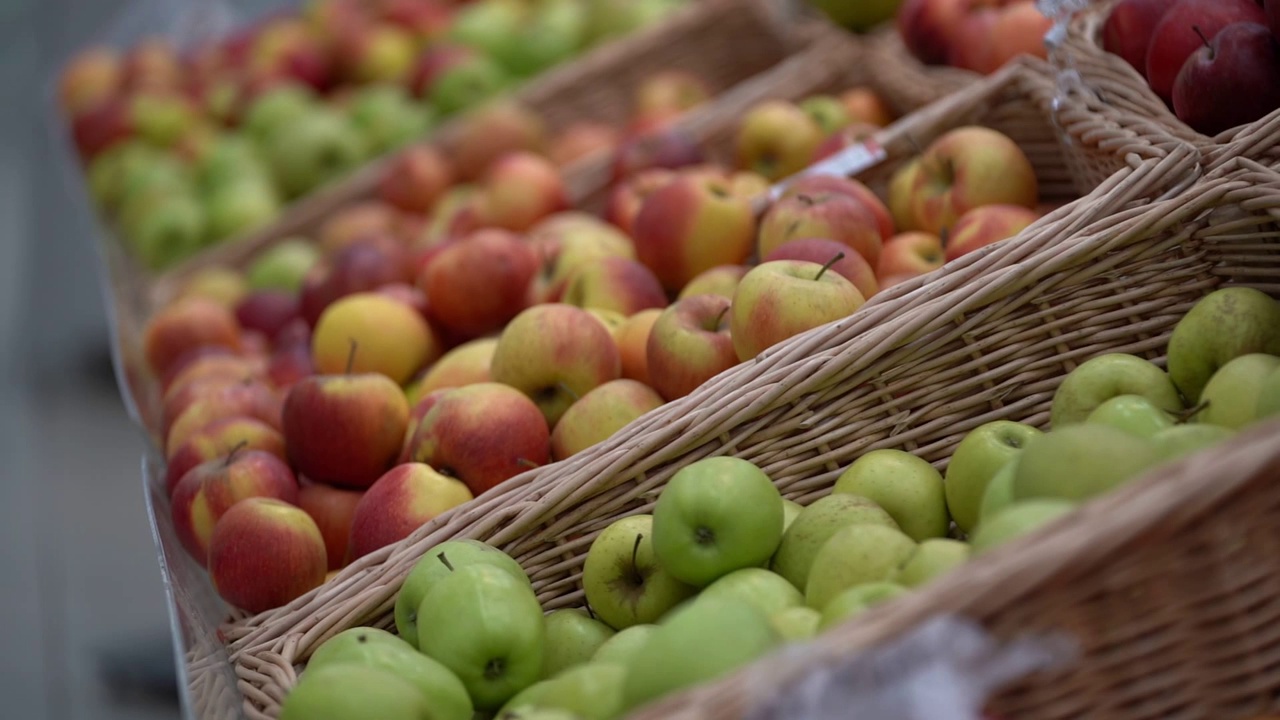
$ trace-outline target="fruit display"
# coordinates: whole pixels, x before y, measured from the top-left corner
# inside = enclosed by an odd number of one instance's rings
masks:
[[[946,65],[986,75],[992,73],[1016,57],[1023,55],[1045,58],[1047,54],[1044,39],[1053,22],[1041,12],[1033,0],[903,0],[896,14],[896,28],[909,52],[925,65]]]
[[[1142,76],[1154,94],[1172,109],[1177,118],[1199,133],[1213,135],[1259,119],[1280,108],[1280,6],[1270,0],[1121,0],[1112,6],[1101,28],[1100,43],[1106,51],[1120,57]]]
[[[395,602],[395,634],[368,628],[348,629],[320,645],[283,705],[281,717],[347,718],[345,709],[315,716],[340,666],[377,688],[417,677],[417,700],[467,718],[474,711],[497,712],[498,717],[616,718],[690,686],[718,679],[788,644],[803,642],[932,581],[1073,511],[1079,504],[1114,489],[1144,471],[1214,444],[1252,423],[1280,413],[1280,303],[1255,289],[1227,286],[1206,296],[1179,321],[1168,341],[1166,370],[1138,356],[1115,353],[1092,356],[1065,377],[1053,395],[1048,431],[1006,419],[977,426],[956,447],[944,474],[912,453],[890,449],[867,451],[842,470],[829,493],[803,507],[784,499],[767,474],[751,462],[726,456],[698,460],[678,470],[656,496],[651,512],[617,518],[593,537],[581,572],[584,607],[542,613],[529,577],[511,556],[475,540],[450,540],[434,546],[411,569]]]
[[[164,270],[208,246],[265,226],[289,203],[347,174],[367,161],[418,139],[449,118],[474,109],[546,69],[571,59],[591,47],[655,22],[683,3],[679,0],[645,0],[627,4],[601,0],[395,0],[313,0],[295,12],[270,14],[222,39],[193,47],[180,47],[165,37],[146,37],[130,48],[93,47],[70,59],[59,76],[58,99],[96,206],[118,231],[132,255],[150,270]],[[575,128],[553,148],[557,159],[565,163],[612,137],[595,126]],[[647,96],[646,112],[661,113],[670,105],[690,102],[684,87],[664,88],[661,84]]]

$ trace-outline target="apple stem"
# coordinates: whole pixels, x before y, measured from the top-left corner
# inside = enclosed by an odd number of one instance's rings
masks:
[[[351,374],[354,365],[358,344],[354,338],[349,338],[350,348],[345,370],[345,374]]]
[[[639,583],[643,581],[638,570],[637,565],[638,550],[644,536],[642,533],[636,536],[633,546],[633,549],[631,561],[631,569]]]
[[[1200,27],[1196,25],[1192,25],[1192,29],[1195,33],[1202,41],[1205,47],[1210,48],[1210,59],[1213,59],[1212,47],[1209,39],[1205,34]]]
[[[572,397],[575,402],[580,399],[580,396],[570,388],[563,382],[560,382],[556,384],[559,388],[571,397]]]
[[[722,321],[731,308],[731,306],[725,306],[718,314],[715,319],[713,323],[713,330],[719,330],[721,325]]]
[[[450,572],[454,572],[454,568],[447,558],[445,553],[443,552],[437,556],[441,563],[445,565]]]
[[[817,274],[814,279],[816,281],[820,279],[826,271],[832,267],[836,263],[845,258],[845,254],[842,252],[836,254],[833,258],[823,265]]]
[[[541,466],[537,463],[527,458],[520,457],[522,458],[517,458],[516,463],[523,466],[531,469],[535,469]]]
[[[597,618],[589,603],[585,607],[588,614],[593,620]]]
[[[249,444],[249,440],[242,440],[234,446],[228,453],[224,461],[223,467],[225,468],[230,466],[238,452],[245,448]]]
[[[939,232],[939,236],[940,244],[945,248],[949,245],[950,233],[951,231],[949,227],[942,227]]]
[[[1211,400],[1203,399],[1196,405],[1177,414],[1176,419],[1176,424],[1184,424],[1188,422],[1197,415],[1209,407]]]

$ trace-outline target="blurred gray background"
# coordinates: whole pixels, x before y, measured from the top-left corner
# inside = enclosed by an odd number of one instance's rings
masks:
[[[175,718],[179,715],[174,686],[169,624],[157,558],[145,510],[140,467],[143,438],[125,415],[110,364],[103,300],[94,248],[96,226],[61,170],[45,96],[50,76],[69,53],[96,37],[126,3],[114,0],[0,0],[0,307],[0,459],[0,618],[7,627],[0,645],[0,696],[6,698],[0,716],[11,718]],[[166,2],[143,2],[146,13],[162,12]]]

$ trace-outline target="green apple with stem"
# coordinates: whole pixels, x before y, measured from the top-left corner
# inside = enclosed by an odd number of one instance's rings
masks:
[[[1097,425],[1081,424],[1067,426],[1033,439],[1018,459],[1013,482],[1013,496],[1015,500],[1050,498],[1078,501],[1090,498],[1112,490],[1160,461],[1160,457],[1151,441],[1111,428]]]
[[[862,613],[874,606],[908,593],[907,588],[892,582],[879,581],[857,585],[846,589],[826,604],[822,610],[817,631],[822,632],[846,620]]]
[[[723,676],[765,654],[780,642],[767,617],[756,608],[744,601],[718,598],[691,603],[678,609],[658,627],[649,640],[632,658],[627,668],[624,690],[624,707],[630,709],[678,690]]]
[[[542,677],[550,678],[569,668],[589,662],[602,644],[615,634],[614,630],[581,609],[560,609],[547,614],[545,618],[546,631],[545,650]]]
[[[873,524],[897,530],[898,526],[886,511],[867,498],[853,495],[833,494],[816,501],[802,511],[784,535],[771,562],[771,569],[802,590],[806,587],[814,560],[822,546],[834,535],[845,527],[861,524]]]
[[[484,563],[454,569],[436,583],[423,599],[418,612],[418,647],[423,653],[437,660],[454,672],[466,687],[477,709],[492,710],[499,708],[513,696],[539,679],[544,658],[545,626],[541,607],[528,583],[497,567]],[[448,566],[447,556],[437,556],[440,563]]]
[[[1159,432],[1152,436],[1151,440],[1162,461],[1171,461],[1223,442],[1234,435],[1234,431],[1224,427],[1200,423],[1187,423],[1173,426]]]
[[[948,508],[951,516],[961,530],[967,532],[977,525],[982,501],[987,488],[999,470],[1020,453],[1031,439],[1042,434],[1040,430],[1032,426],[1007,420],[1000,420],[984,424],[967,433],[955,450],[946,470],[944,485]]]
[[[770,623],[774,629],[783,640],[791,642],[806,640],[816,636],[821,618],[821,612],[805,606],[798,606],[784,609],[770,617]]]
[[[1238,356],[1256,353],[1280,355],[1280,303],[1261,291],[1246,287],[1230,287],[1215,291],[1200,300],[1176,325],[1170,337],[1167,350],[1169,375],[1190,406],[1198,404],[1202,390],[1219,368]]]
[[[1146,397],[1139,395],[1120,395],[1107,399],[1091,412],[1085,422],[1091,424],[1111,427],[1143,438],[1150,438],[1160,431],[1172,427],[1175,423],[1175,418]]]
[[[592,663],[614,663],[622,665],[629,663],[631,658],[648,640],[657,627],[654,623],[633,625],[618,632],[603,643],[592,658]]]
[[[892,578],[893,582],[908,588],[918,587],[966,563],[970,559],[971,549],[968,544],[956,540],[943,538],[933,538],[921,542],[915,552]]]
[[[439,716],[427,698],[415,687],[397,675],[387,670],[355,664],[334,664],[326,667],[304,673],[295,688],[286,696],[280,711],[280,720],[359,720],[363,718],[377,718],[381,720],[433,720]]]
[[[1205,385],[1202,391],[1199,404],[1203,407],[1194,418],[1197,422],[1215,425],[1235,430],[1245,427],[1257,419],[1258,405],[1265,383],[1271,375],[1280,370],[1280,357],[1259,353],[1252,353],[1234,358],[1219,368]]]
[[[352,664],[382,670],[397,676],[417,688],[430,703],[438,720],[471,720],[474,710],[466,688],[453,672],[437,661],[420,653],[410,644],[388,632],[374,628],[358,627],[341,632],[325,642],[312,654],[307,666],[307,675],[326,667]]]
[[[1142,395],[1165,412],[1176,413],[1183,409],[1182,400],[1169,375],[1152,363],[1137,356],[1119,353],[1109,353],[1089,359],[1070,372],[1062,382],[1053,397],[1050,413],[1051,427],[1055,430],[1074,424],[1085,422],[1091,413],[1106,400],[1121,395]]]
[[[980,511],[978,516],[979,520],[990,517],[1008,505],[1013,502],[1013,483],[1016,472],[1017,458],[1015,457],[1007,462],[995,475],[988,484],[983,496]]]
[[[916,541],[945,536],[950,526],[942,475],[926,461],[910,453],[894,449],[878,449],[862,455],[843,472],[834,485],[833,494],[849,494],[867,497],[889,513],[902,531]]]
[[[840,530],[823,545],[814,559],[805,592],[807,606],[821,610],[834,598],[848,588],[865,583],[887,581],[896,575],[918,549],[917,543],[901,531],[878,525],[853,525]]]
[[[775,553],[783,533],[783,507],[780,493],[766,474],[750,462],[732,457],[712,457],[695,462],[678,471],[663,490],[653,510],[653,546],[659,563],[675,578],[701,588],[736,569],[761,566]]]
[[[1057,499],[1036,499],[1032,500],[1016,501],[989,518],[985,518],[972,535],[971,542],[973,553],[979,555],[1015,538],[1028,534],[1072,511],[1077,506],[1073,501]]]
[[[710,598],[733,598],[747,602],[770,617],[787,608],[804,605],[804,597],[788,580],[773,572],[759,567],[751,567],[736,570],[718,579],[706,587],[698,596],[698,601]]]
[[[653,623],[674,607],[695,594],[696,589],[678,580],[659,564],[653,546],[653,516],[637,515],[621,519],[608,526],[592,543],[584,564],[582,581],[586,599],[598,617],[616,630],[622,630],[633,625]]]
[[[404,580],[394,608],[394,618],[398,634],[412,645],[417,647],[418,629],[417,614],[422,601],[431,589],[452,572],[450,568],[457,569],[473,565],[489,565],[500,569],[531,588],[529,580],[520,565],[504,552],[477,540],[464,539],[447,541],[428,550],[414,566]],[[440,561],[443,556],[448,563]]]

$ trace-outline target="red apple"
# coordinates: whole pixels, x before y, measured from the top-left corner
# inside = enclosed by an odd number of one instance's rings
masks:
[[[523,309],[527,289],[538,267],[538,261],[532,247],[518,236],[503,230],[482,230],[442,250],[425,269],[418,281],[418,286],[426,292],[433,319],[442,327],[458,336],[468,338],[477,337],[500,329]]]
[[[81,112],[72,121],[72,139],[82,160],[87,161],[116,144],[133,136],[135,131],[132,114],[126,101],[119,98],[110,98]]]
[[[479,220],[483,225],[521,232],[527,231],[540,220],[569,207],[566,185],[560,170],[546,158],[527,152],[517,152],[501,157],[491,166],[484,179],[478,208]]]
[[[851,123],[877,127],[886,127],[893,122],[893,114],[883,99],[872,89],[865,87],[858,87],[844,92],[839,96],[848,113]]]
[[[1223,28],[1237,22],[1267,23],[1266,13],[1252,0],[1180,0],[1169,9],[1154,30],[1146,61],[1146,76],[1153,90],[1167,101],[1171,101],[1177,75],[1192,54],[1204,46],[1205,39],[1212,40]]]
[[[706,156],[699,143],[686,131],[677,127],[664,127],[652,131],[637,133],[623,139],[618,147],[613,166],[613,177],[615,181],[627,179],[645,171],[660,169],[672,170],[701,164],[706,161]]]
[[[634,236],[634,222],[646,197],[677,178],[676,172],[661,168],[656,168],[641,172],[615,186],[610,195],[605,215],[608,220],[629,236]]]
[[[635,380],[652,387],[648,367],[647,345],[653,326],[665,310],[651,309],[637,313],[626,319],[614,333],[620,356],[622,377]]]
[[[303,318],[313,326],[318,322],[322,314],[332,303],[353,294],[373,291],[384,285],[413,281],[412,266],[408,252],[399,241],[384,237],[379,243],[376,237],[371,237],[339,250],[330,257],[322,260],[306,274],[301,292],[301,310]]]
[[[784,244],[794,240],[810,238],[821,238],[833,240],[855,251],[872,267],[878,262],[883,240],[877,219],[863,204],[845,195],[828,192],[801,193],[782,198],[772,205],[761,220],[757,250],[761,257],[767,256]]]
[[[252,75],[286,77],[321,91],[328,89],[333,81],[333,67],[327,50],[303,22],[292,18],[279,18],[269,22],[256,33],[249,56],[247,72]]]
[[[1024,207],[1012,205],[987,205],[971,210],[957,220],[945,243],[946,260],[951,261],[980,248],[1014,236],[1035,221],[1039,217],[1035,212]]]
[[[235,310],[236,318],[243,329],[260,332],[269,339],[274,339],[281,330],[294,320],[300,317],[299,299],[296,293],[277,290],[259,290],[249,294],[236,305]]]
[[[300,473],[313,480],[354,488],[366,488],[391,467],[399,455],[408,423],[409,407],[403,392],[393,381],[378,373],[316,376],[299,381],[290,390],[283,407],[283,431],[291,463]]]
[[[201,380],[219,378],[238,380],[261,378],[265,370],[265,366],[260,359],[244,355],[223,346],[201,346],[181,355],[161,378],[161,386],[165,394],[166,402],[170,392],[176,392],[181,386]]]
[[[209,388],[174,416],[165,433],[165,447],[166,457],[171,457],[188,440],[199,431],[217,421],[234,417],[252,417],[260,420],[275,428],[281,428],[281,401],[272,388],[259,381],[249,381]]]
[[[1194,129],[1207,135],[1215,135],[1231,128],[1258,120],[1280,107],[1280,43],[1266,26],[1254,23],[1236,23],[1221,30],[1209,44],[1192,54],[1179,73],[1173,89],[1173,107],[1178,117]]]
[[[320,227],[318,238],[322,249],[331,254],[356,242],[375,236],[389,236],[393,234],[397,223],[395,210],[392,206],[380,201],[374,200],[350,204],[342,207],[324,221]]]
[[[320,483],[310,483],[302,486],[298,495],[298,506],[309,515],[316,524],[324,540],[329,571],[345,566],[353,518],[365,491],[343,489]]]
[[[891,212],[875,193],[863,183],[854,179],[830,175],[810,175],[796,180],[788,185],[783,197],[795,196],[803,194],[816,195],[830,193],[846,196],[864,206],[874,217],[882,240],[891,237],[895,231],[893,218]]]
[[[497,101],[472,111],[459,129],[457,137],[449,147],[460,179],[473,181],[481,179],[497,159],[518,152],[542,153],[547,146],[548,131],[541,117],[521,104],[511,101]]]
[[[474,498],[466,485],[454,478],[449,477],[422,463],[404,463],[390,470],[367,490],[355,511],[350,530],[348,561],[352,561],[407,538],[416,530],[445,512]]]
[[[195,433],[175,451],[167,461],[164,482],[167,494],[171,496],[182,477],[195,466],[213,460],[224,458],[235,449],[263,451],[285,460],[285,445],[283,437],[277,429],[266,423],[251,417],[232,417],[209,424]]]
[[[953,34],[960,25],[965,13],[969,11],[970,0],[905,0],[898,11],[896,24],[899,32],[908,50],[923,63],[937,65],[946,63],[953,45]]]
[[[951,130],[934,141],[920,157],[912,182],[910,207],[914,221],[909,227],[940,235],[944,228],[950,228],[961,215],[976,207],[994,204],[1012,204],[1034,209],[1038,201],[1038,185],[1034,167],[1018,145],[1008,137],[994,130],[978,126],[969,126]]]
[[[1103,47],[1106,51],[1120,56],[1141,74],[1145,74],[1147,53],[1156,27],[1166,11],[1175,4],[1176,0],[1121,0],[1111,10],[1102,28],[1101,36]]]
[[[812,262],[822,265],[838,255],[844,256],[831,265],[829,271],[838,273],[853,283],[864,298],[870,298],[879,290],[874,268],[857,252],[849,252],[850,248],[836,241],[823,238],[804,238],[789,241],[780,245],[765,256],[761,262],[770,262],[780,260],[798,260]]]
[[[418,385],[418,392],[425,396],[439,390],[491,381],[490,365],[497,343],[497,338],[482,338],[467,342],[452,349],[431,366]]]
[[[900,281],[912,277],[925,274],[942,266],[946,260],[945,253],[940,237],[931,234],[916,231],[912,231],[893,236],[883,247],[876,274],[882,289],[888,286],[883,281],[889,278],[896,278]]]
[[[230,604],[250,613],[258,613],[285,605],[323,583],[327,564],[324,540],[314,521],[302,510],[287,503],[267,498],[252,498],[239,503],[226,512],[214,530],[210,543],[209,558],[210,576],[219,595]]]
[[[619,379],[604,384],[590,391],[571,406],[557,425],[551,437],[552,457],[557,461],[565,459],[608,439],[614,434],[633,421],[663,404],[663,399],[653,389],[635,380]]]
[[[181,61],[172,43],[167,39],[159,37],[151,37],[143,40],[132,47],[125,56],[124,61],[125,86],[129,92],[144,90],[164,91],[181,89],[184,73]]]
[[[676,292],[700,273],[716,266],[741,264],[749,257],[756,229],[754,214],[749,200],[733,194],[724,179],[685,175],[647,196],[635,220],[634,238],[638,259],[652,270],[667,290]]]
[[[184,474],[175,487],[173,495],[172,514],[176,533],[183,547],[203,566],[208,556],[209,542],[218,519],[235,504],[249,497],[269,497],[296,504],[299,484],[288,466],[272,453],[255,450],[242,450],[237,447],[224,456],[199,464]]]
[[[390,205],[409,213],[427,214],[453,183],[454,173],[451,162],[437,149],[429,145],[416,145],[401,152],[391,164],[378,186],[379,196]]]
[[[563,302],[587,309],[611,310],[629,316],[646,309],[667,307],[667,298],[661,284],[649,269],[637,261],[620,257],[606,257],[584,265],[570,276],[564,293]]]
[[[677,301],[657,318],[649,334],[646,348],[648,373],[651,386],[665,399],[670,401],[683,397],[715,376],[738,364],[730,331],[730,299],[717,295],[695,295]]]

